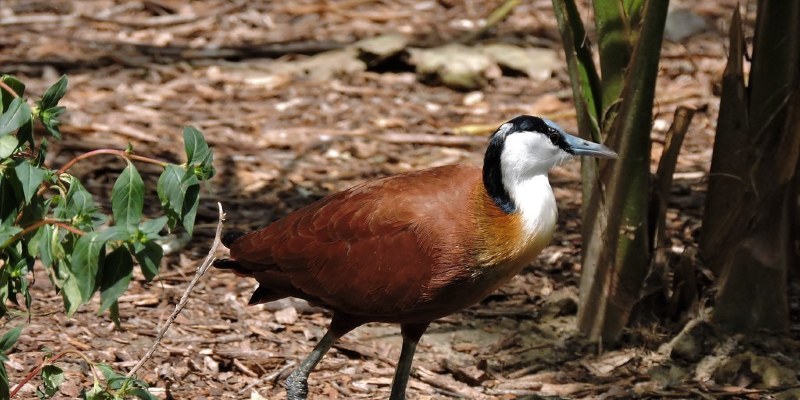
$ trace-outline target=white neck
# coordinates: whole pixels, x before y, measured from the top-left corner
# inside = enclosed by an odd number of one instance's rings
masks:
[[[508,179],[504,178],[504,183],[521,216],[525,234],[530,238],[543,236],[548,238],[552,235],[557,217],[557,208],[555,198],[546,173]]]

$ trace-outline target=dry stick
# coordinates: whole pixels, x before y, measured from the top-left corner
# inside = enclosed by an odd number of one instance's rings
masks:
[[[197,270],[196,274],[183,294],[179,302],[176,306],[173,312],[160,330],[152,346],[134,367],[127,373],[126,378],[131,378],[153,354],[163,338],[166,332],[179,314],[185,306],[188,301],[190,294],[200,279],[211,265],[216,258],[214,255],[220,243],[222,226],[225,216],[221,203],[218,202],[219,218],[213,243],[205,260]]]

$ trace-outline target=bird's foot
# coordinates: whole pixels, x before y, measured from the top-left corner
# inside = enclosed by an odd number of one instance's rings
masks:
[[[284,386],[287,392],[287,400],[305,400],[308,395],[308,390],[307,377],[303,375],[296,370],[288,376],[284,382]]]

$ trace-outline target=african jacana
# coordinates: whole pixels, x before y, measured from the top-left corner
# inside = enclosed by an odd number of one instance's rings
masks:
[[[252,305],[294,296],[333,311],[330,328],[311,353],[285,381],[289,400],[306,399],[308,375],[338,338],[366,322],[400,323],[403,344],[392,387],[391,400],[403,399],[417,343],[430,322],[474,304],[511,278],[532,261],[551,239],[556,221],[557,209],[547,173],[552,167],[574,156],[616,158],[616,153],[605,146],[570,135],[549,119],[523,115],[502,124],[492,135],[485,156],[483,169],[465,165],[444,166],[373,180],[329,196],[294,212],[262,229],[246,234],[230,232],[222,240],[230,250],[230,259],[216,261],[215,266],[257,279],[259,285],[249,301]]]

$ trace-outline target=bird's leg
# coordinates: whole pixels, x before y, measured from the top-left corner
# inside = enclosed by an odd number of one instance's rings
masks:
[[[361,324],[359,323],[354,323],[341,317],[334,316],[328,330],[312,351],[287,378],[283,384],[287,392],[287,400],[303,400],[307,398],[308,392],[308,387],[307,380],[310,373],[339,338]]]
[[[405,400],[405,393],[417,344],[430,323],[423,323],[421,324],[405,324],[401,325],[401,332],[403,339],[401,354],[396,368],[391,390],[390,400]]]

